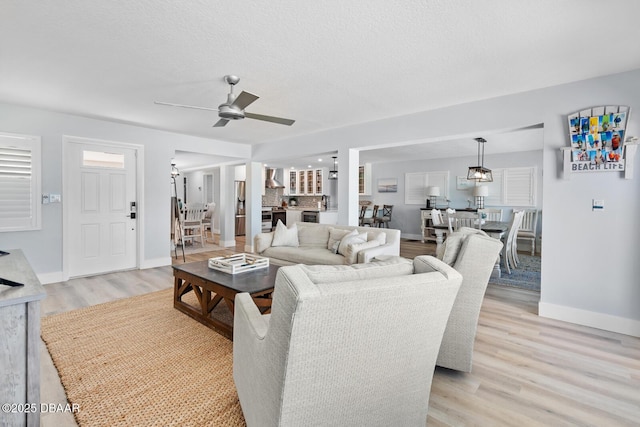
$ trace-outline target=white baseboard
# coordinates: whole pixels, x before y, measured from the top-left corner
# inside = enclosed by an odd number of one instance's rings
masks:
[[[165,266],[170,265],[172,264],[172,260],[171,256],[167,257],[164,257],[152,259],[144,260],[141,262],[140,269],[146,269]],[[180,253],[180,251],[177,252]]]
[[[235,239],[231,240],[226,240],[224,241],[220,240],[218,244],[219,246],[226,247],[232,247],[236,245],[236,243]]]
[[[640,337],[640,320],[626,318],[564,306],[541,302],[540,301],[538,310],[539,316],[568,322],[614,332],[632,336]]]
[[[43,273],[37,274],[38,279],[42,285],[61,282],[65,281],[65,279],[62,271],[58,271],[60,272]]]
[[[64,275],[62,271],[57,272],[43,273],[37,274],[37,276],[42,285],[48,284],[62,282],[70,279]],[[164,257],[146,260],[141,262],[140,269],[147,269],[165,266],[172,264],[172,259],[169,255],[169,257]]]

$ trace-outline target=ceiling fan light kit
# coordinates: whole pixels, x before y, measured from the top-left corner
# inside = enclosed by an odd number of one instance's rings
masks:
[[[233,88],[240,80],[239,76],[231,75],[226,75],[224,78],[225,82],[230,85],[230,90],[227,96],[227,101],[221,104],[216,108],[180,104],[158,101],[154,101],[155,104],[162,105],[186,108],[213,111],[217,111],[220,118],[212,127],[224,127],[230,120],[240,120],[246,118],[290,126],[295,122],[295,120],[246,112],[245,113],[244,109],[258,99],[258,96],[245,91],[242,91],[237,97],[233,92]]]
[[[489,169],[484,167],[484,143],[487,141],[483,138],[474,138],[478,143],[478,166],[470,166],[468,171],[467,180],[472,180],[478,182],[493,182],[492,171]]]

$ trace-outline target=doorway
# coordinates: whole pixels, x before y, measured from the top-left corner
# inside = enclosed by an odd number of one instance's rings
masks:
[[[140,146],[79,138],[65,138],[65,154],[63,162],[65,207],[64,212],[64,277],[84,276],[137,268],[138,262],[139,233],[138,229],[140,207],[138,203],[138,153]]]

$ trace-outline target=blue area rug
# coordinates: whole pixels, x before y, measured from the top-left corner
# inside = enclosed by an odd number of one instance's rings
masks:
[[[488,282],[494,284],[521,288],[529,290],[540,291],[540,256],[532,256],[519,253],[517,257],[521,260],[516,269],[511,269],[511,274],[508,275],[501,264],[502,274],[502,278],[491,278]]]

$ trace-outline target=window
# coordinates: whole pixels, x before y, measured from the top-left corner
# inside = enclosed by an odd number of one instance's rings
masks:
[[[426,193],[427,186],[436,186],[440,188],[442,196],[444,199],[448,198],[449,192],[449,171],[438,171],[434,172],[405,173],[405,204],[415,204],[426,205],[426,200],[428,197]]]
[[[4,133],[0,133],[0,207],[0,231],[16,231],[41,229],[41,206],[40,202],[41,182],[41,137]]]
[[[83,150],[83,166],[88,167],[100,167],[107,168],[124,169],[125,165],[124,158],[124,154],[116,153],[99,152],[86,150]]]
[[[489,188],[489,195],[485,200],[485,205],[492,206],[515,206],[528,207],[536,205],[536,167],[521,167],[518,168],[492,169],[493,177],[494,181],[490,183],[482,183]]]

